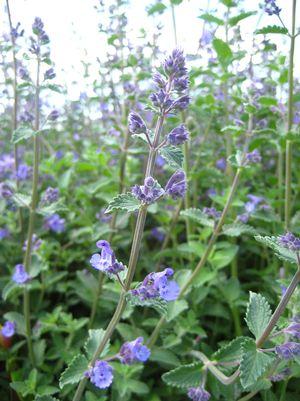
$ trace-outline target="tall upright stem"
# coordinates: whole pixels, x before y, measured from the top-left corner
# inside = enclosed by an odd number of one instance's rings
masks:
[[[294,73],[294,61],[295,39],[295,32],[296,10],[296,1],[298,0],[293,0],[292,7],[292,26],[290,44],[289,60],[288,81],[289,88],[288,97],[288,105],[287,128],[287,133],[291,130],[293,121],[293,99],[294,81],[293,77]],[[288,231],[290,226],[291,204],[291,176],[292,154],[292,141],[287,139],[286,144],[286,155],[285,164],[286,168],[285,175],[285,230]]]
[[[32,191],[31,200],[27,239],[27,243],[24,260],[24,266],[26,271],[29,272],[31,262],[32,240],[34,230],[36,211],[38,200],[38,187],[39,165],[39,139],[38,135],[35,135],[33,141],[34,162],[33,169]],[[24,313],[26,329],[26,334],[29,354],[32,364],[35,365],[35,359],[33,351],[31,335],[30,310],[30,293],[26,286],[24,288]],[[38,54],[37,59],[36,86],[35,93],[35,122],[34,127],[35,131],[38,131],[40,126],[39,103],[40,91],[40,58]]]
[[[10,9],[9,0],[6,0],[6,4],[8,16],[10,30],[10,34],[12,46],[13,66],[13,75],[14,73],[13,82],[13,97],[14,101],[13,106],[12,131],[12,133],[17,129],[18,123],[18,103],[19,101],[18,96],[18,92],[17,85],[18,87],[17,76],[17,68],[16,47],[16,43],[15,38],[12,32],[13,28],[11,13]],[[17,173],[19,164],[18,155],[18,145],[14,143],[14,159],[16,178],[16,184],[18,190],[19,188],[19,181]],[[21,208],[19,208],[19,218],[20,230],[23,235],[23,213]]]
[[[147,204],[143,204],[139,210],[136,224],[133,239],[126,278],[124,287],[121,292],[118,303],[113,316],[107,327],[103,338],[95,352],[89,366],[93,366],[95,362],[101,354],[105,346],[110,339],[115,329],[121,318],[126,305],[126,294],[130,288],[134,275],[139,255],[146,218],[148,206]],[[145,177],[152,176],[154,170],[157,151],[156,148],[158,146],[163,125],[164,119],[163,115],[158,118],[156,126],[153,145],[150,149],[146,168]],[[78,385],[73,401],[78,401],[80,400],[86,385],[87,378],[83,378]]]

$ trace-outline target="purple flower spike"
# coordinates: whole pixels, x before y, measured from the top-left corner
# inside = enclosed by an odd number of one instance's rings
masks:
[[[109,243],[105,240],[101,240],[96,243],[97,247],[101,249],[101,254],[95,254],[91,256],[90,262],[93,268],[108,274],[116,274],[123,270],[124,270],[124,265],[116,260],[114,252],[111,248]]]
[[[289,360],[297,356],[300,356],[300,343],[292,342],[288,342],[286,343],[275,347],[275,351],[278,356],[283,359]]]
[[[108,388],[111,384],[113,380],[113,368],[105,361],[96,360],[94,367],[89,370],[86,374],[86,376],[90,378],[91,383],[92,383],[97,387],[101,389],[103,389]]]
[[[52,110],[48,116],[48,120],[53,121],[57,120],[59,116],[60,115],[58,111],[54,109],[55,110]]]
[[[204,206],[203,211],[207,216],[212,218],[215,219],[219,219],[221,215],[221,212],[217,211],[214,207],[205,207]]]
[[[13,191],[9,185],[3,182],[1,183],[0,184],[0,198],[2,197],[8,199],[6,198],[11,198],[9,197],[13,196]]]
[[[176,146],[176,145],[180,145],[182,144],[189,139],[189,134],[187,130],[183,124],[181,124],[181,125],[175,128],[167,135],[167,139],[170,144]]]
[[[150,351],[143,343],[144,340],[143,337],[139,337],[135,340],[130,342],[125,342],[122,346],[119,353],[119,357],[120,361],[124,364],[130,365],[134,363],[135,362],[143,362],[147,361],[150,355]]]
[[[15,322],[10,321],[6,321],[3,326],[1,330],[2,335],[7,338],[8,338],[12,337],[15,333],[15,330],[16,326]]]
[[[226,164],[227,166],[226,159],[224,158],[219,159],[217,160],[215,165],[217,169],[219,169],[221,171],[225,171],[226,169]]]
[[[60,233],[64,231],[65,229],[65,219],[62,218],[56,213],[50,216],[45,219],[45,228],[55,232],[58,233]]]
[[[174,273],[172,268],[167,268],[161,272],[148,274],[138,288],[131,291],[133,295],[137,296],[142,300],[150,299],[155,298],[161,298],[168,302],[173,301],[177,299],[180,291],[178,284],[174,280],[170,280]]]
[[[184,172],[185,171],[178,170],[172,175],[166,185],[165,190],[166,194],[170,196],[174,199],[181,198],[185,195],[187,188],[186,176]]]
[[[145,123],[141,117],[136,113],[135,112],[131,112],[128,117],[129,129],[130,132],[134,134],[139,134],[147,132],[147,128]]]
[[[176,50],[173,50],[170,56],[164,61],[163,66],[165,72],[167,76],[171,76],[178,79],[179,78],[185,77],[187,74],[187,69],[185,65],[185,58],[182,50],[178,49],[174,49]]]
[[[29,274],[25,271],[25,268],[23,264],[17,264],[15,267],[15,269],[12,278],[13,281],[18,284],[25,284],[30,278]]]
[[[285,329],[283,331],[288,334],[295,338],[300,339],[300,323],[292,323]]]
[[[149,204],[153,203],[157,200],[162,196],[164,195],[164,191],[161,187],[156,180],[151,177],[147,177],[144,181],[144,185],[140,186],[136,185],[132,187],[132,194],[139,200],[144,203]]]
[[[253,150],[253,151],[246,154],[245,163],[248,164],[253,164],[260,163],[262,159],[260,154],[258,150],[257,149]]]
[[[48,69],[45,73],[44,76],[45,81],[46,80],[48,79],[50,80],[55,78],[56,76],[56,75],[53,68]]]
[[[59,197],[59,189],[57,188],[48,187],[43,195],[42,199],[42,203],[49,204],[50,204],[57,201]]]
[[[274,0],[265,0],[265,3],[263,7],[265,12],[270,16],[275,15],[279,15],[281,11],[281,9],[276,5],[276,1]]]
[[[284,235],[282,235],[278,237],[278,241],[280,245],[290,250],[295,252],[299,252],[300,250],[300,238],[295,237],[292,233],[288,232]]]
[[[193,401],[207,401],[209,400],[211,396],[209,392],[208,392],[201,386],[199,387],[194,387],[189,389],[187,394],[189,398]]]

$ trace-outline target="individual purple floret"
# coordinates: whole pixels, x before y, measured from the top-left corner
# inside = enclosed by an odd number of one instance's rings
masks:
[[[12,278],[13,281],[18,284],[23,284],[27,282],[30,278],[29,274],[25,271],[25,268],[23,264],[17,264],[15,267],[15,269]]]
[[[288,327],[283,330],[283,332],[288,334],[295,338],[300,339],[300,323],[293,323],[288,326]]]
[[[58,119],[60,114],[59,113],[58,111],[54,109],[55,110],[52,110],[48,116],[48,120],[53,121],[57,120]]]
[[[56,213],[48,217],[46,217],[44,226],[45,228],[55,232],[58,233],[60,233],[64,231],[65,229],[65,219],[62,218]]]
[[[11,35],[15,38],[13,39],[17,39],[18,37],[22,37],[24,33],[24,29],[21,29],[21,25],[19,21],[16,26],[17,27],[12,27],[11,31]],[[20,28],[20,32],[19,30]]]
[[[156,239],[160,242],[164,242],[163,241],[165,237],[165,234],[162,230],[157,227],[153,227],[155,228],[152,228],[151,232],[151,236]]]
[[[286,343],[275,347],[275,351],[278,356],[283,359],[289,360],[297,356],[300,356],[300,343],[292,342],[288,342]]]
[[[136,362],[143,362],[147,361],[150,355],[150,351],[149,348],[142,344],[144,340],[143,337],[139,337],[135,340],[130,342],[125,342],[122,346],[119,353],[119,357],[120,361],[124,364],[130,365]]]
[[[47,69],[44,75],[44,79],[46,80],[48,79],[50,80],[55,78],[56,76],[56,75],[53,68],[49,68],[48,71]]]
[[[113,380],[113,368],[105,361],[97,360],[94,366],[90,370],[86,372],[85,376],[90,378],[91,383],[92,383],[97,387],[101,389],[103,389],[108,388],[111,384]]]
[[[276,5],[276,1],[274,0],[265,0],[264,5],[263,7],[265,12],[270,16],[275,15],[279,15],[281,11],[281,9]]]
[[[295,237],[291,232],[287,232],[287,233],[278,237],[278,241],[280,245],[290,250],[295,252],[299,252],[300,250],[300,238]]]
[[[136,185],[132,187],[132,194],[139,200],[144,203],[149,204],[153,203],[162,196],[163,196],[165,191],[161,187],[155,179],[151,177],[147,177],[144,181],[144,185],[140,186]]]
[[[205,390],[204,387],[200,386],[201,387],[194,387],[189,389],[187,394],[189,398],[193,401],[207,401],[209,400],[211,396],[210,393]]]
[[[278,382],[284,380],[290,375],[291,375],[291,369],[289,368],[285,368],[280,372],[276,374],[269,377],[269,379],[273,382]]]
[[[42,198],[41,202],[44,204],[50,204],[57,201],[59,197],[59,190],[58,188],[48,187],[44,193],[42,197]]]
[[[3,182],[1,183],[0,184],[0,198],[11,198],[9,197],[13,196],[13,191],[9,185]]]
[[[220,215],[221,217],[221,212],[217,211],[214,207],[205,207],[204,206],[203,211],[207,216],[212,218],[215,219],[219,219]]]
[[[172,107],[174,103],[174,101],[173,101],[168,93],[161,89],[161,90],[150,95],[150,99],[155,107],[159,108],[162,113],[167,113]]]
[[[29,80],[30,78],[28,71],[28,70],[23,67],[20,67],[18,70],[18,74],[21,79],[25,80]]]
[[[221,171],[225,171],[226,169],[226,164],[227,166],[226,159],[224,158],[220,158],[222,159],[218,159],[215,164],[216,168],[220,170]]]
[[[15,333],[16,326],[15,322],[10,321],[6,321],[3,326],[1,330],[1,334],[5,337],[8,338],[12,337]]]
[[[32,251],[37,251],[40,247],[42,243],[42,240],[38,238],[36,234],[33,234],[32,237]],[[23,251],[26,251],[27,247],[27,245],[28,241],[26,239],[23,246]]]
[[[142,300],[150,299],[159,297],[167,301],[172,301],[176,300],[179,294],[180,290],[179,286],[175,281],[171,279],[174,273],[173,269],[167,268],[161,272],[155,273],[153,272],[147,275],[141,284],[138,288],[131,291],[133,295],[137,296]]]
[[[175,128],[167,135],[167,139],[169,143],[169,144],[174,145],[174,146],[183,144],[183,143],[189,139],[189,134],[187,130],[183,124],[181,124],[181,125]]]
[[[112,274],[116,274],[124,270],[124,265],[115,258],[115,255],[108,242],[104,240],[97,241],[97,247],[101,249],[101,253],[93,254],[90,260],[92,267],[96,269],[105,273]]]
[[[10,234],[8,229],[4,227],[5,228],[0,228],[0,240],[4,239],[5,238],[9,237]]]
[[[175,101],[173,102],[172,109],[179,111],[181,111],[185,110],[188,106],[190,102],[190,97],[187,95],[183,95],[185,96],[182,96]]]
[[[165,189],[165,193],[175,199],[184,197],[185,194],[187,189],[187,185],[185,172],[181,170],[178,170],[171,176],[166,185]]]
[[[242,223],[246,224],[248,222],[249,218],[249,214],[248,213],[244,213],[237,216],[238,221],[240,221]]]
[[[17,174],[16,175],[18,179],[18,180],[22,181],[28,179],[30,175],[31,171],[31,169],[28,165],[24,164],[22,164],[18,166]]]
[[[147,132],[147,128],[145,123],[141,117],[137,113],[133,112],[131,112],[128,117],[129,131],[134,134],[138,134],[145,133]]]
[[[260,154],[258,150],[257,149],[253,150],[253,151],[246,154],[245,161],[246,164],[255,164],[261,162],[262,159]]]
[[[264,200],[264,198],[259,196],[251,195],[253,194],[248,194],[247,197],[251,203],[255,204],[256,205],[257,205],[263,202]]]

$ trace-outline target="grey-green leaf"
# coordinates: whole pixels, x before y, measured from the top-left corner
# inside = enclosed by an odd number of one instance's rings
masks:
[[[183,365],[164,374],[162,376],[163,381],[167,384],[174,387],[183,388],[197,387],[200,383],[202,375],[201,369],[202,363],[194,363],[187,365]]]
[[[121,194],[115,197],[110,201],[105,213],[110,213],[115,210],[124,210],[128,212],[133,212],[139,209],[140,205],[141,205],[139,201],[130,193],[125,193],[127,194]]]
[[[13,132],[12,137],[12,143],[16,144],[17,143],[23,140],[28,139],[40,133],[40,131],[35,131],[32,129],[28,127],[19,127]]]
[[[196,208],[191,208],[181,211],[180,214],[182,216],[187,217],[194,221],[195,221],[205,226],[213,228],[214,226],[214,220],[208,218],[206,214],[201,210]]]
[[[227,43],[220,39],[216,38],[213,41],[213,46],[217,54],[218,59],[220,63],[223,67],[225,67],[229,65],[233,57],[233,55],[231,49]]]
[[[101,329],[92,329],[94,330],[89,330],[89,336],[84,346],[87,356],[90,360],[94,355],[94,354],[103,338],[105,334],[105,330]],[[104,349],[101,354],[101,357],[105,356],[109,351],[109,343],[108,341]]]
[[[168,146],[166,147],[162,147],[159,151],[159,153],[171,167],[177,168],[181,168],[183,163],[184,156],[182,150],[173,146]]]
[[[270,248],[274,251],[276,256],[282,260],[285,261],[295,264],[297,264],[297,260],[296,253],[291,251],[290,250],[279,245],[277,237],[273,236],[262,236],[258,235],[254,237],[257,241]]]
[[[141,300],[138,296],[134,296],[130,293],[127,294],[128,303],[129,305],[134,307],[135,306],[149,307],[153,308],[158,311],[161,315],[166,315],[167,313],[167,302],[161,298],[156,298]]]
[[[60,376],[59,385],[62,389],[65,385],[78,383],[84,376],[85,371],[87,371],[88,367],[88,360],[82,355],[76,355],[72,360],[68,366]]]
[[[259,29],[254,33],[259,34],[270,34],[268,33],[275,34],[284,34],[284,35],[288,34],[288,30],[285,28],[281,26],[274,25],[270,25],[263,28]]]
[[[270,306],[266,299],[262,295],[250,292],[250,298],[247,307],[246,315],[246,319],[245,319],[249,329],[257,340],[259,338],[268,324],[270,320],[272,314]]]
[[[253,235],[256,234],[256,230],[252,227],[246,224],[245,224],[238,222],[237,223],[229,224],[223,226],[222,232],[225,236],[226,235],[233,237],[237,237],[243,234],[249,234]]]

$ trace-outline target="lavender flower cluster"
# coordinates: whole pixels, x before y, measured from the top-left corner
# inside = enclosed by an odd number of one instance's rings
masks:
[[[300,250],[300,239],[290,232],[287,232],[287,233],[278,237],[278,243],[282,246],[294,252],[299,252]]]

